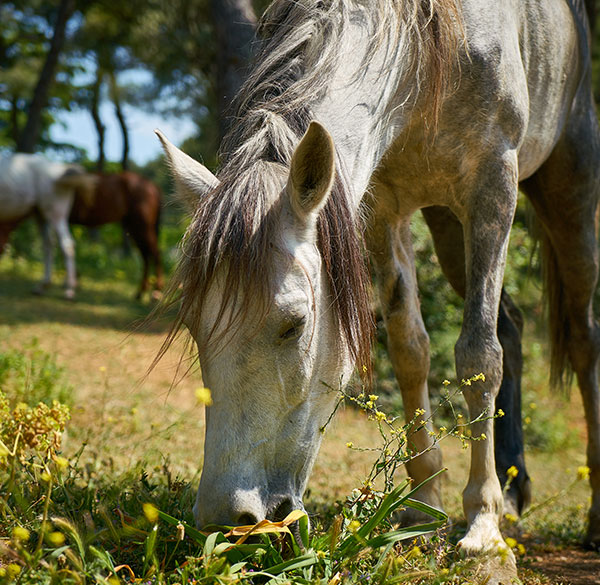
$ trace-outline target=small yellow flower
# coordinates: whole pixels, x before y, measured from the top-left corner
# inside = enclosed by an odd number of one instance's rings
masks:
[[[537,404],[535,402],[531,402],[529,405],[529,407],[532,411],[533,410],[537,409]]]
[[[446,379],[442,382],[444,386],[447,386],[451,384],[451,382],[447,379]]]
[[[518,554],[523,555],[526,553],[526,550],[524,545],[518,542],[517,549]]]
[[[363,364],[362,369],[363,373],[366,373],[368,370],[367,366]]]
[[[154,505],[150,503],[144,503],[142,507],[143,507],[143,513],[146,518],[150,523],[155,524],[159,517],[158,509]]]
[[[21,566],[15,563],[10,563],[6,568],[6,573],[10,579],[14,579],[17,575],[19,575],[21,571]]]
[[[531,423],[531,417],[527,416],[524,418],[524,422],[527,426],[528,425]]]
[[[516,478],[519,472],[518,468],[517,467],[513,465],[507,469],[506,473],[508,477],[513,479]]]
[[[467,386],[471,386],[472,382],[472,380],[470,379],[463,379],[462,382],[462,384]]]
[[[359,529],[361,525],[359,521],[357,520],[352,520],[348,525],[348,530],[353,533],[356,533]]]
[[[517,543],[516,539],[515,539],[511,537],[506,537],[505,540],[506,543],[511,549],[516,547],[518,543]]]
[[[481,433],[480,438],[481,440],[485,440],[487,439],[487,435],[485,433]]]
[[[386,415],[384,412],[378,411],[376,413],[376,417],[378,421],[382,421],[386,419]]]
[[[47,534],[46,538],[50,545],[55,547],[59,547],[63,545],[65,541],[65,536],[62,532],[54,531]]]
[[[517,516],[514,515],[510,513],[506,513],[504,516],[506,520],[512,523],[516,523],[518,520]]]
[[[406,556],[406,558],[410,560],[413,559],[420,557],[422,553],[421,549],[417,546],[416,545],[411,548],[411,549]]]
[[[365,406],[370,409],[373,408],[374,404],[373,401],[370,400],[366,402]]]
[[[13,540],[18,542],[20,541],[25,542],[29,540],[30,536],[30,531],[25,528],[20,526],[16,526],[12,532]]]
[[[440,432],[443,433],[447,431],[447,427],[443,426],[442,425],[439,429]]]
[[[107,369],[106,366],[100,366],[99,369],[100,372],[106,372]]]
[[[349,441],[351,442],[347,442],[346,445],[347,448],[352,448],[353,446],[353,442]]]
[[[197,402],[206,406],[211,406],[213,402],[212,399],[211,393],[209,389],[204,387],[200,387],[195,390],[195,395]]]
[[[49,472],[43,471],[40,476],[43,481],[47,483],[51,481],[52,478]]]
[[[505,414],[503,410],[502,409],[498,409],[497,414],[498,417],[502,417],[506,415]]]
[[[378,400],[379,396],[377,395],[372,394],[370,395],[369,396],[369,400],[374,402]]]
[[[577,470],[577,478],[580,480],[585,480],[589,479],[590,473],[590,468],[587,466],[579,466]]]
[[[58,456],[54,458],[54,460],[56,464],[59,469],[66,469],[69,465],[69,460],[63,457]]]
[[[415,414],[416,416],[423,415],[427,412],[424,409],[420,408],[419,408],[415,410]]]

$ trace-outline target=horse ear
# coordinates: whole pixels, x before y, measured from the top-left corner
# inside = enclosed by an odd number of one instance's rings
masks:
[[[315,216],[325,204],[332,189],[335,173],[335,149],[332,137],[320,123],[312,121],[292,156],[288,186],[292,207],[299,217],[305,219],[309,214]]]
[[[198,200],[209,191],[215,188],[219,183],[218,179],[203,165],[192,158],[173,145],[159,130],[155,130],[164,150],[177,186],[177,194],[185,205],[192,210],[196,208]]]

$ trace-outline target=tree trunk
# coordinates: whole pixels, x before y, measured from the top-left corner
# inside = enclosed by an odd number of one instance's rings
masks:
[[[104,143],[105,141],[105,127],[101,119],[99,111],[100,93],[102,79],[102,75],[98,71],[96,80],[92,88],[92,98],[90,108],[90,113],[93,119],[97,133],[98,155],[96,166],[96,170],[100,173],[104,171],[105,159]]]
[[[60,53],[64,45],[66,25],[75,8],[75,0],[61,0],[50,47],[34,92],[28,111],[28,118],[24,129],[20,136],[17,146],[17,151],[32,153],[36,147],[41,129],[42,113],[47,103],[49,92],[55,76]]]
[[[219,111],[219,129],[222,138],[228,128],[228,108],[233,98],[239,89],[244,79],[245,69],[248,63],[251,51],[251,45],[254,38],[257,19],[252,6],[251,0],[211,0],[212,13],[218,48],[217,55],[217,99]]]
[[[110,76],[111,90],[111,95],[115,110],[115,113],[121,129],[122,134],[123,146],[121,164],[123,171],[128,170],[129,138],[127,126],[124,113],[122,108],[119,94],[119,90],[114,72],[111,72]]]

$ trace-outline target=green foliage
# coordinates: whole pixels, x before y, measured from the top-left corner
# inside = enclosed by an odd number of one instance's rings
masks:
[[[65,372],[63,367],[57,365],[55,357],[40,348],[37,340],[33,340],[30,345],[21,350],[10,349],[0,352],[0,390],[12,406],[23,403],[29,406],[35,406],[40,403],[51,406],[55,400],[67,404],[72,404],[72,388],[65,380]]]

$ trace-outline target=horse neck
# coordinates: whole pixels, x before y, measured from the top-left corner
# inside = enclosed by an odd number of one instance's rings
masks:
[[[410,90],[416,84],[408,79],[410,72],[403,70],[401,63],[409,48],[401,42],[395,47],[382,46],[368,56],[369,38],[369,27],[357,20],[349,25],[343,37],[340,54],[339,63],[321,100],[311,107],[314,117],[326,126],[334,140],[342,168],[349,183],[354,206],[358,207],[372,174],[390,145],[407,123],[407,114],[414,106]]]

